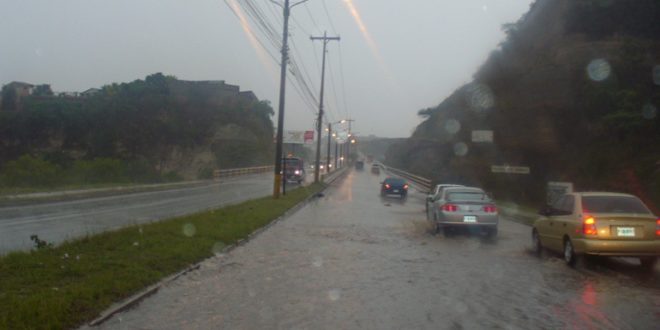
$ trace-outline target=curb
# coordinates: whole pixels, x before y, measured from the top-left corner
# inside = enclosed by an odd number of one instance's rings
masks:
[[[158,292],[161,287],[174,281],[192,271],[199,269],[202,263],[214,257],[210,257],[190,266],[183,270],[166,278],[121,302],[116,306],[103,313],[97,318],[88,323],[87,326],[94,327],[100,325],[115,315],[129,309],[138,304],[143,300],[152,295]],[[247,237],[225,247],[219,254],[225,254],[247,243],[277,223],[284,220],[307,205],[313,200],[319,197],[317,193],[309,196],[286,211],[280,216],[263,226],[250,233]],[[344,170],[344,172],[338,173],[335,177],[324,183],[326,185],[318,192],[322,192],[330,187],[330,184],[344,177],[348,171]]]

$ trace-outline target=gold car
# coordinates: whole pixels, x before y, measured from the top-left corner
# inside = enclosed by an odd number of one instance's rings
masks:
[[[585,255],[638,257],[643,267],[653,269],[660,253],[660,220],[636,197],[628,194],[597,192],[569,193],[561,197],[555,204],[540,211],[541,217],[534,222],[532,233],[532,244],[536,252],[540,254],[544,248],[558,252],[563,252],[565,262],[570,266],[574,266],[577,259]]]

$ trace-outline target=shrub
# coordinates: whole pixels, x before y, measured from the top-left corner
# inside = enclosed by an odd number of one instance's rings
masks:
[[[62,183],[62,169],[58,166],[39,158],[28,155],[24,155],[17,159],[9,162],[4,167],[0,176],[0,181],[5,185],[11,187],[48,187],[57,185]]]

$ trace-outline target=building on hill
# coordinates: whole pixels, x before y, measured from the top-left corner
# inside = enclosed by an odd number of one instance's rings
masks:
[[[3,110],[13,110],[18,111],[22,109],[22,98],[32,95],[35,86],[31,84],[23,82],[14,81],[7,84],[2,87],[2,100],[0,104],[0,108]]]
[[[225,103],[230,100],[237,99],[251,101],[258,101],[257,96],[251,91],[240,91],[240,86],[228,84],[223,80],[190,81],[184,80],[172,80],[170,83],[170,91],[176,96],[184,98],[188,95],[198,95],[207,98],[208,102],[218,105]]]

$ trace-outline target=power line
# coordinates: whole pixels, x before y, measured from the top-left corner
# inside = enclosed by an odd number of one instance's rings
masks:
[[[264,51],[273,59],[276,64],[278,63],[277,57],[264,45],[263,41],[251,32],[253,34],[254,38],[259,44]],[[232,12],[240,21],[241,17],[229,3],[228,0],[224,0],[224,1],[227,6]]]
[[[334,34],[337,34],[337,32],[334,25],[328,10],[326,5],[325,0],[321,0],[322,4],[330,25],[332,29]]]
[[[344,76],[343,57],[341,49],[341,44],[338,45],[339,54],[338,59],[339,57],[340,69],[340,77],[341,81],[340,81],[342,89],[342,98],[344,105],[344,109],[346,117],[347,118],[349,118],[349,110],[347,101],[347,97],[345,80]]]

